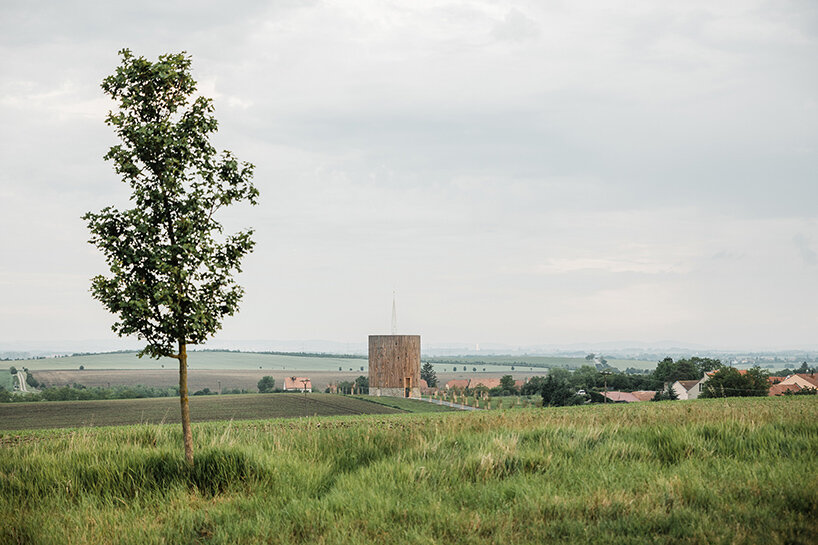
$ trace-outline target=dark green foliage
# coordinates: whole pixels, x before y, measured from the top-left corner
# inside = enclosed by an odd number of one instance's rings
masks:
[[[90,241],[104,253],[111,275],[94,277],[91,291],[117,319],[112,328],[119,336],[135,335],[147,342],[143,353],[153,357],[174,356],[176,344],[200,344],[219,329],[223,318],[236,312],[243,291],[231,277],[240,270],[241,258],[252,250],[251,229],[223,237],[221,224],[214,218],[218,209],[243,200],[255,204],[258,193],[250,181],[254,169],[252,164],[238,162],[229,151],[219,154],[208,139],[218,128],[210,98],[195,97],[196,83],[190,74],[191,59],[183,53],[162,55],[155,64],[126,50],[121,50],[122,62],[115,74],[104,79],[101,89],[117,102],[118,109],[107,116],[106,123],[113,127],[121,143],[112,147],[105,156],[130,187],[133,208],[122,211],[110,206],[84,216],[92,235]]]
[[[433,366],[430,362],[426,362],[421,366],[420,377],[421,379],[425,380],[429,388],[437,387],[437,378]]]
[[[270,376],[264,376],[258,382],[257,386],[260,393],[271,393],[275,388],[275,379]]]
[[[576,389],[569,383],[569,371],[561,369],[552,369],[542,384],[540,393],[543,399],[543,407],[549,406],[554,407],[574,405],[578,405],[585,402],[585,397],[576,394]]]
[[[32,387],[33,388],[38,388],[40,385],[39,381],[29,372],[27,372],[26,379],[26,383],[27,385]]]
[[[355,393],[368,393],[369,389],[369,380],[367,376],[361,376],[357,377],[354,382],[355,388]]]
[[[669,356],[658,363],[656,369],[653,374],[653,378],[658,381],[664,383],[682,380],[693,380],[702,378],[705,371],[711,370],[721,364],[718,360],[713,360],[709,358],[703,358],[695,357],[688,359],[681,359],[675,362]]]
[[[192,395],[196,396],[209,395],[216,395],[219,393],[210,390],[210,389],[206,387],[193,393]]]
[[[767,396],[769,391],[768,373],[755,366],[742,374],[737,369],[730,367],[720,367],[703,385],[700,397],[705,398],[728,397]]]
[[[785,395],[803,396],[806,395],[818,395],[818,389],[814,388],[803,388],[797,391],[787,390],[782,394]]]
[[[501,382],[500,387],[502,390],[502,395],[509,395],[518,393],[514,380],[512,375],[505,375],[501,377]]]
[[[16,375],[18,371],[16,367],[14,366],[10,366],[9,369],[10,374],[15,375]]]
[[[521,395],[533,395],[540,394],[542,387],[545,382],[545,377],[539,376],[534,376],[529,379],[523,386],[521,389]]]
[[[661,391],[657,391],[652,401],[678,400],[678,395],[672,387],[672,383],[667,383],[665,389]]]
[[[6,398],[0,398],[0,402],[22,402],[59,401],[108,400],[117,399],[133,399],[178,396],[178,387],[170,388],[158,388],[140,385],[126,386],[117,386],[109,388],[95,387],[88,388],[76,383],[70,386],[54,387],[43,387],[40,392],[23,395],[10,396]]]

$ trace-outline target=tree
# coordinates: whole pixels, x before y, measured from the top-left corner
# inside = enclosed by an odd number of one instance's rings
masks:
[[[433,388],[437,386],[437,378],[433,366],[430,362],[424,362],[421,368],[420,375],[421,379],[425,380],[429,388]]]
[[[553,373],[557,369],[552,369],[543,382],[540,393],[543,399],[543,407],[552,406],[559,406],[576,405],[584,403],[585,397],[576,394],[575,390],[570,384],[567,377],[568,372],[565,370],[565,375],[561,373]]]
[[[503,375],[500,380],[500,385],[501,395],[509,395],[518,393],[515,382],[512,375]]]
[[[767,396],[769,392],[768,374],[756,366],[743,373],[733,367],[721,367],[704,383],[700,397],[705,398],[728,397]]]
[[[270,376],[265,376],[257,382],[257,386],[259,393],[270,393],[274,391],[275,385],[275,379]]]
[[[369,389],[369,377],[361,375],[356,378],[354,382],[355,390],[358,394],[368,393]]]
[[[718,364],[718,360],[712,360],[708,358],[703,358],[681,359],[675,363],[671,357],[667,357],[658,363],[653,375],[655,379],[663,383],[674,382],[680,380],[692,380],[701,378],[704,373],[703,368],[711,367]]]
[[[106,116],[106,123],[113,127],[121,143],[111,147],[105,157],[130,188],[133,208],[121,211],[111,206],[84,216],[91,233],[90,241],[104,253],[111,275],[94,277],[91,292],[118,319],[111,328],[120,336],[135,335],[147,343],[140,356],[177,358],[179,365],[179,389],[185,456],[189,464],[194,462],[187,387],[187,345],[202,343],[220,329],[223,318],[235,314],[244,291],[232,278],[239,271],[242,258],[253,249],[252,229],[225,236],[215,214],[219,209],[243,200],[256,205],[258,192],[251,182],[254,166],[240,162],[229,152],[218,153],[208,139],[218,128],[211,100],[196,94],[196,83],[191,74],[191,58],[184,53],[163,55],[154,63],[123,49],[116,72],[103,80],[102,90],[117,102],[117,109]]]
[[[652,399],[652,401],[678,400],[678,395],[672,387],[672,383],[668,382],[664,390],[661,391],[657,391],[655,395]]]

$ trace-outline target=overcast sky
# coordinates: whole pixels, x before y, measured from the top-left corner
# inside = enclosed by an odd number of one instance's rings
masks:
[[[424,344],[497,342],[512,345],[671,340],[717,348],[818,347],[818,4],[814,0],[657,2],[463,1],[232,2],[158,1],[124,2],[2,1],[0,15],[0,341],[110,339],[112,318],[89,294],[89,278],[106,270],[102,256],[91,244],[81,214],[110,204],[127,205],[127,189],[102,157],[116,139],[103,120],[110,105],[98,84],[115,69],[123,46],[154,61],[160,53],[188,51],[201,93],[214,99],[220,129],[214,143],[255,164],[260,206],[232,209],[223,219],[231,228],[255,227],[257,244],[239,280],[247,290],[240,314],[227,319],[217,339],[323,339],[360,344],[368,334],[389,332],[393,289],[397,291],[399,332],[422,334]]]

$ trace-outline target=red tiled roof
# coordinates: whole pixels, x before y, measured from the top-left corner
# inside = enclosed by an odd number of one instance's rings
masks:
[[[312,388],[311,382],[309,378],[305,377],[285,377],[284,390],[300,390],[307,389],[311,390]]]
[[[768,382],[771,384],[776,384],[783,381],[788,377],[785,376],[772,376],[768,377]]]
[[[630,393],[640,401],[648,401],[652,400],[655,396],[657,392],[653,391],[635,391]]]
[[[613,391],[607,392],[602,392],[602,395],[615,402],[636,402],[641,400],[629,392]]]
[[[787,391],[796,392],[802,389],[798,384],[791,384],[785,385],[779,384],[775,384],[770,387],[768,396],[776,396],[784,394]]]
[[[811,383],[817,388],[818,388],[818,373],[807,374],[805,373],[797,373],[796,375]]]
[[[488,389],[492,389],[501,386],[501,378],[484,378],[482,379],[472,379],[469,387],[472,389],[482,386]]]
[[[462,390],[468,388],[470,380],[468,379],[454,379],[446,382],[446,389],[458,389]]]

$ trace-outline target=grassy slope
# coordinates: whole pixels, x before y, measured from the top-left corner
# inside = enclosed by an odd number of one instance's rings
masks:
[[[813,466],[818,437],[818,399],[805,397],[715,400],[428,415],[407,415],[194,424],[197,461],[192,471],[183,464],[178,426],[137,426],[122,428],[44,431],[0,436],[0,542],[54,543],[520,543],[814,543],[818,530],[818,482]]]
[[[351,396],[356,399],[412,413],[429,413],[457,411],[461,409],[455,409],[450,407],[417,400],[393,397],[357,396]]]
[[[13,386],[17,383],[17,379],[6,369],[0,368],[0,386],[8,391],[13,391]]]
[[[180,421],[179,398],[168,398],[26,403],[10,403],[0,404],[0,430],[11,430],[92,426],[106,426],[159,423],[175,423]],[[217,420],[245,420],[290,417],[362,414],[386,414],[402,412],[399,410],[343,396],[324,394],[248,394],[250,395],[194,396],[190,397],[191,417],[194,422],[203,422]]]

